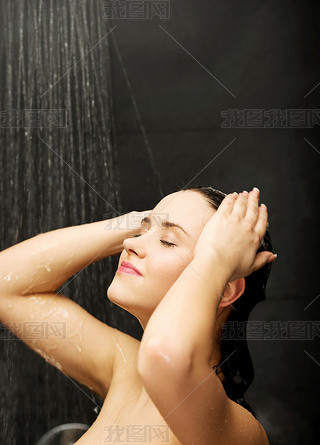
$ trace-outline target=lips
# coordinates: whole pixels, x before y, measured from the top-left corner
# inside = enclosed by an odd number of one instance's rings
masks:
[[[142,274],[139,269],[138,269],[130,263],[122,260],[120,268],[117,270],[122,269],[124,272],[126,268],[129,273],[130,273],[130,269],[131,270],[133,274],[134,273],[139,275],[142,276]]]

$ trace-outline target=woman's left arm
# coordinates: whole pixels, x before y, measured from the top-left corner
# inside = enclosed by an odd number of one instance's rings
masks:
[[[267,212],[264,206],[259,208],[257,192],[251,192],[249,196],[243,195],[236,197],[232,194],[227,196],[205,226],[198,240],[193,259],[168,291],[150,318],[142,338],[139,354],[138,369],[147,391],[163,416],[168,422],[175,435],[185,444],[191,443],[204,444],[215,443],[214,440],[233,440],[234,444],[261,445],[265,444],[265,434],[261,426],[249,412],[228,398],[223,390],[221,381],[208,365],[213,349],[213,337],[219,304],[228,283],[246,276],[274,259],[271,252],[256,252],[267,228]],[[242,438],[238,428],[246,424],[246,429]],[[248,431],[253,439],[248,441]]]
[[[230,274],[215,254],[209,251],[195,257],[184,270],[163,298],[151,316],[144,332],[141,342],[139,354],[139,363],[142,371],[144,364],[150,363],[150,354],[159,354],[167,358],[168,362],[177,369],[188,371],[193,363],[205,360],[209,363],[212,352],[212,343],[219,303],[230,278]]]
[[[142,338],[139,357],[141,368],[146,350],[151,354],[160,354],[170,358],[170,363],[175,366],[189,368],[195,360],[204,360],[209,363],[213,350],[213,335],[215,328],[218,308],[226,287],[229,282],[241,279],[265,265],[269,259],[274,260],[272,252],[265,251],[256,254],[267,227],[267,211],[265,205],[259,206],[259,192],[256,188],[248,195],[227,195],[218,209],[209,220],[202,231],[195,248],[194,257],[165,295],[150,318]]]

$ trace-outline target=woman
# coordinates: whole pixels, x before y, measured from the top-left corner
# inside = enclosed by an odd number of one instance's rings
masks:
[[[136,211],[110,220],[61,229],[42,234],[11,247],[0,253],[1,279],[0,320],[4,324],[13,321],[43,320],[66,325],[66,335],[34,339],[22,338],[26,344],[63,372],[88,387],[104,400],[101,411],[90,429],[78,440],[76,444],[132,443],[206,444],[225,443],[253,445],[268,445],[268,439],[261,425],[249,411],[231,399],[237,392],[228,380],[243,358],[241,354],[235,365],[220,347],[221,328],[239,303],[241,317],[241,296],[245,299],[246,277],[269,265],[275,258],[270,251],[266,251],[262,242],[267,226],[267,212],[264,205],[259,206],[259,192],[257,188],[248,193],[227,195],[220,204],[224,195],[212,189],[196,187],[175,192],[162,199],[152,211],[140,214],[142,221],[140,229],[135,226]],[[55,292],[66,280],[86,266],[121,251],[118,269],[108,291],[108,298],[137,317],[144,330],[141,342],[97,320],[69,298]],[[250,382],[243,378],[240,387],[242,394]],[[220,374],[211,370],[219,363]],[[19,336],[13,325],[9,329]]]

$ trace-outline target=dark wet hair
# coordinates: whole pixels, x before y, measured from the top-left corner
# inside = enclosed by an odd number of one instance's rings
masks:
[[[242,320],[248,320],[249,315],[254,306],[259,302],[265,300],[266,296],[265,290],[272,263],[266,263],[264,266],[245,278],[245,291],[232,305],[235,309],[232,308],[229,316],[227,322],[222,324],[222,333],[220,341],[222,358],[216,366],[216,372],[223,372],[225,379],[223,383],[227,396],[232,400],[241,405],[249,411],[256,417],[251,407],[244,399],[244,394],[254,380],[254,369],[250,353],[247,345],[246,336],[246,323]],[[187,190],[196,191],[201,194],[216,211],[227,194],[211,187],[196,185],[182,189],[181,191]],[[257,252],[266,251],[272,251],[272,245],[270,233],[267,229],[263,239]],[[237,338],[233,340],[229,330],[237,321]]]

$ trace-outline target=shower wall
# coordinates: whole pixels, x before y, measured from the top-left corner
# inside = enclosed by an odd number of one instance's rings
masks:
[[[317,384],[319,373],[319,324],[320,304],[318,280],[319,256],[320,142],[319,119],[319,43],[320,3],[316,1],[303,2],[294,0],[260,2],[248,1],[198,1],[170,2],[170,19],[155,17],[151,20],[113,20],[112,26],[118,25],[110,36],[111,43],[113,90],[115,94],[115,120],[119,161],[124,163],[119,172],[124,207],[150,208],[150,196],[157,192],[156,177],[149,162],[143,127],[146,131],[148,144],[152,149],[165,195],[189,184],[210,185],[226,192],[249,190],[256,186],[261,189],[261,201],[268,206],[270,230],[277,259],[273,264],[267,288],[267,300],[257,305],[251,313],[249,321],[257,324],[248,341],[255,369],[255,380],[245,395],[268,434],[271,445],[318,443],[319,389]]]

